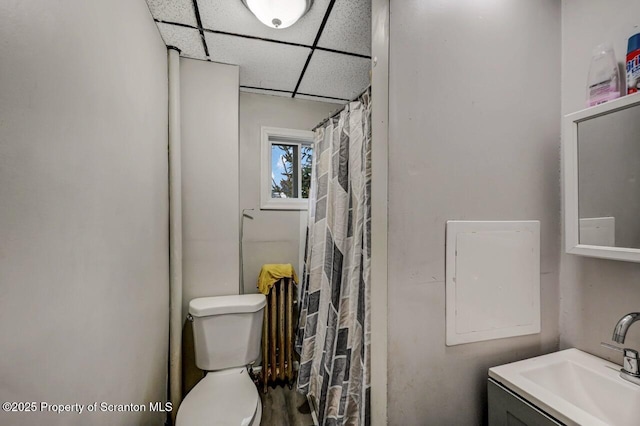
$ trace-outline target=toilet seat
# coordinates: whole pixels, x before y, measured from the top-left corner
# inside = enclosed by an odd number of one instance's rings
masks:
[[[207,426],[211,425],[232,426],[256,426],[260,423],[262,407],[257,389],[250,377],[246,368],[232,368],[208,373],[186,396],[179,408],[176,422],[176,426]]]

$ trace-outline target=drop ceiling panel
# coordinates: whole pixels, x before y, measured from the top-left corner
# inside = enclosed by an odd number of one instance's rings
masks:
[[[309,48],[288,45],[207,32],[204,32],[210,55],[210,59],[215,62],[240,65],[240,85],[286,91],[293,91],[296,85],[309,53]]]
[[[315,0],[313,5],[307,14],[291,27],[283,29],[274,29],[264,25],[242,4],[241,0],[197,0],[203,27],[207,29],[283,41],[312,46],[330,0]]]
[[[244,91],[290,97],[302,75],[301,84],[296,93],[297,98],[328,102],[343,103],[359,94],[369,83],[370,59],[358,57],[353,54],[370,56],[371,12],[370,0],[340,0],[335,2],[319,40],[318,47],[313,53],[304,75],[302,71],[311,50],[308,46],[313,45],[331,0],[316,0],[308,14],[290,28],[278,30],[264,26],[239,0],[146,0],[166,44],[176,46],[182,50],[182,56],[236,65],[240,66],[240,85],[259,88],[255,89],[240,88]],[[195,3],[198,7],[210,56],[206,56],[201,33],[197,28]],[[319,50],[323,48],[352,54],[348,55]]]
[[[316,50],[313,55],[298,91],[306,94],[345,99],[352,99],[361,93],[369,84],[369,72],[372,60],[363,58],[328,52]]]
[[[336,1],[317,46],[321,47],[369,56],[371,53],[371,0],[342,0]]]
[[[166,45],[178,47],[182,51],[180,55],[198,59],[206,59],[202,41],[199,31],[195,29],[188,28],[162,23],[157,23],[159,30]]]
[[[197,24],[193,4],[193,0],[173,0],[169,1],[165,0],[147,0],[151,12],[154,18],[158,20],[180,23],[193,26],[197,26]]]

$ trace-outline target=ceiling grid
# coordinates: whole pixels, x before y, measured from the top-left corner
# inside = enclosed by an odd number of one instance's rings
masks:
[[[370,56],[371,10],[370,0],[315,0],[310,11],[291,27],[278,30],[263,26],[239,0],[146,0],[166,44],[179,48],[183,57],[232,64],[240,66],[240,87],[242,91],[330,102],[346,102],[364,90],[369,83]]]

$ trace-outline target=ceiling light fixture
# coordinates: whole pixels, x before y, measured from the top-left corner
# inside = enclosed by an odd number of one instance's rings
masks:
[[[265,25],[277,29],[282,29],[287,28],[294,24],[303,16],[308,12],[314,0],[241,0],[246,7]]]

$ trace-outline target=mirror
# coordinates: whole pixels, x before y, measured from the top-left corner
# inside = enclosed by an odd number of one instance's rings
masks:
[[[579,210],[579,244],[617,247],[640,248],[640,104],[626,109],[592,118],[578,123],[578,188]]]
[[[565,216],[566,248],[567,253],[640,262],[640,95],[631,95],[566,116],[565,120],[563,141],[564,147]]]

